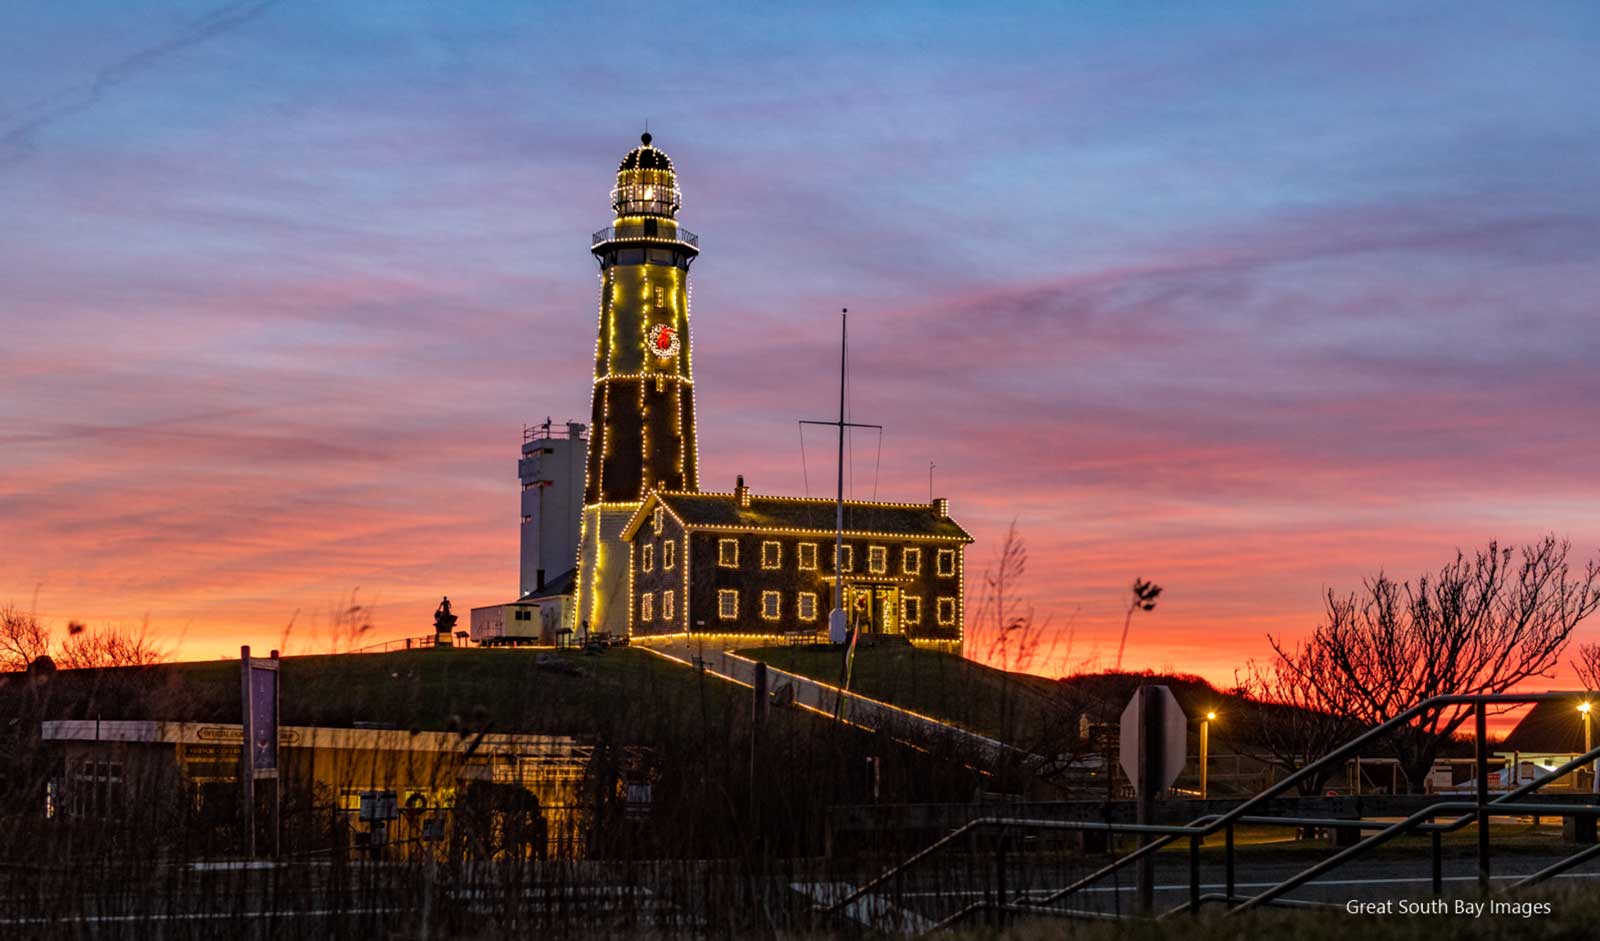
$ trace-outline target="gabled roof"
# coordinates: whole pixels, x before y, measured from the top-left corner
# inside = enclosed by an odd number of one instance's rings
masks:
[[[1498,751],[1517,751],[1560,754],[1580,754],[1584,752],[1583,717],[1576,707],[1588,698],[1587,693],[1573,692],[1570,701],[1556,700],[1538,702],[1518,723],[1497,748]]]
[[[631,540],[659,502],[687,530],[736,531],[777,531],[826,534],[836,531],[836,501],[828,499],[749,495],[748,506],[740,506],[737,496],[731,493],[692,493],[652,491],[621,533],[624,540]],[[938,516],[932,505],[862,501],[844,501],[844,533],[857,537],[877,535],[945,540],[966,544],[974,539],[951,518]]]
[[[547,581],[544,587],[528,593],[519,598],[517,603],[527,602],[572,594],[576,576],[576,569],[571,569]]]

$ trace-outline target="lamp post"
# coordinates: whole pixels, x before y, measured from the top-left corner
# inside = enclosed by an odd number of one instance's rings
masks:
[[[1201,799],[1206,799],[1208,795],[1208,751],[1209,725],[1217,716],[1216,711],[1208,711],[1202,720],[1200,729],[1199,750],[1199,787]]]
[[[1592,749],[1592,736],[1591,703],[1586,701],[1579,704],[1577,708],[1583,718],[1584,738],[1584,748],[1585,754]],[[1594,764],[1591,761],[1591,792],[1600,793],[1600,777],[1596,776]]]

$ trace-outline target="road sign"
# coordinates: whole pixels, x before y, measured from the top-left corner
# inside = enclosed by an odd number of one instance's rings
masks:
[[[1152,755],[1159,758],[1159,767],[1150,769],[1154,792],[1164,791],[1171,786],[1186,763],[1186,745],[1187,719],[1169,688],[1163,685],[1155,685],[1153,700],[1160,713],[1155,728],[1159,729],[1160,740],[1155,743]],[[1141,712],[1142,694],[1137,690],[1122,714],[1120,724],[1120,764],[1130,780],[1137,783],[1139,754],[1146,725]]]

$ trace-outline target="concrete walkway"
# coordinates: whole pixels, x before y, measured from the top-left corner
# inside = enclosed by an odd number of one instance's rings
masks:
[[[999,741],[933,718],[851,692],[843,692],[833,685],[779,669],[768,664],[768,686],[775,695],[786,685],[793,689],[795,701],[803,707],[833,717],[841,695],[845,698],[842,720],[866,729],[879,730],[920,742],[939,741],[977,750],[984,759],[994,761],[1009,752],[1014,757],[1024,754]],[[642,641],[636,637],[632,644],[692,668],[702,661],[707,672],[747,687],[753,687],[757,662],[730,649],[733,644],[746,645],[749,640],[687,640],[681,637]]]

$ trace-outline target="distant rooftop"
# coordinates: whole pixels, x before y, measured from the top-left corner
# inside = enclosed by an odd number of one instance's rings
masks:
[[[560,427],[555,425],[548,417],[544,423],[536,425],[525,425],[523,431],[523,442],[545,439],[576,439],[584,437],[587,428],[585,424],[569,421]]]

